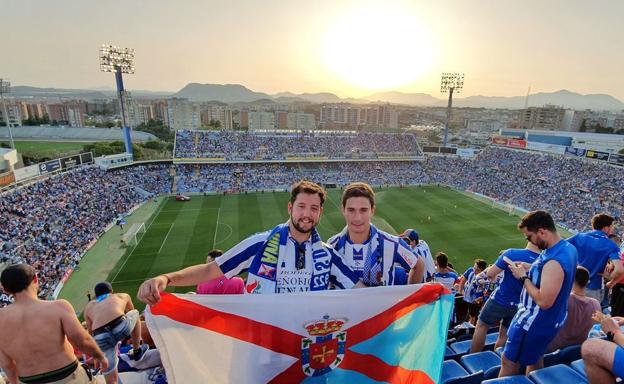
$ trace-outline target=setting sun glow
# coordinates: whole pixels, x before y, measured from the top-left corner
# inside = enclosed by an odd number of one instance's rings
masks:
[[[355,11],[338,20],[336,24],[328,29],[323,44],[323,56],[325,64],[337,78],[359,88],[371,90],[381,90],[403,86],[418,79],[430,69],[433,61],[434,48],[431,38],[416,17],[399,9],[368,8]]]

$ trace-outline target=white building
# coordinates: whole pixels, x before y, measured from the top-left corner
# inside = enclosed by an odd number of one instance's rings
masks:
[[[272,112],[249,112],[248,117],[249,131],[258,131],[275,130],[275,114]]]
[[[198,105],[188,101],[188,99],[173,98],[168,100],[167,106],[168,124],[171,130],[182,130],[180,129],[192,130],[199,129],[201,125],[200,109]]]

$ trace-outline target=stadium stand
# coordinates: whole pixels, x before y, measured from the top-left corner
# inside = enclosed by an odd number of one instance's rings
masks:
[[[52,141],[57,140],[91,141],[100,141],[123,140],[123,132],[118,128],[108,129],[110,128],[82,128],[64,127],[22,126],[17,129],[13,129],[13,136],[15,139],[44,140]],[[137,131],[131,131],[132,140],[141,142],[152,140],[157,140],[157,137],[149,133]],[[0,127],[0,137],[9,137],[8,129],[4,127]]]
[[[227,160],[280,160],[292,158],[302,158],[347,159],[351,158],[366,159],[373,159],[385,156],[410,157],[423,156],[414,136],[388,133],[364,133],[350,134],[344,133],[322,134],[260,134],[243,132],[221,131],[176,131],[175,158],[197,159],[208,158],[223,158]]]

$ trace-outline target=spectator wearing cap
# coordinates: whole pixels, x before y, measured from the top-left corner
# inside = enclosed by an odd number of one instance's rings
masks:
[[[425,265],[425,271],[423,279],[423,282],[431,281],[433,275],[436,271],[435,265],[432,254],[430,248],[427,243],[419,238],[419,234],[416,230],[412,229],[406,229],[401,236],[408,244],[413,251],[413,252],[423,258]]]
[[[109,368],[103,371],[107,384],[115,384],[119,381],[117,367],[118,361],[118,343],[131,335],[133,347],[132,358],[139,361],[149,347],[145,344],[141,345],[141,323],[139,319],[139,313],[134,307],[130,296],[125,293],[114,293],[110,283],[105,281],[97,284],[94,289],[96,298],[88,303],[85,309],[85,317],[87,324],[87,328],[94,338],[98,345],[104,352],[109,362]]]

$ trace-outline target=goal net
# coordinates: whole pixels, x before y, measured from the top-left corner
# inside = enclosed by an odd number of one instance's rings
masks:
[[[145,226],[143,222],[133,224],[123,235],[121,240],[125,246],[136,246],[142,234],[146,232]]]

